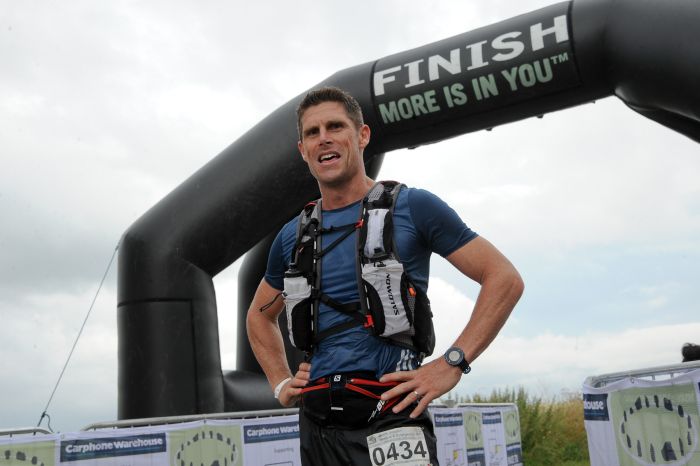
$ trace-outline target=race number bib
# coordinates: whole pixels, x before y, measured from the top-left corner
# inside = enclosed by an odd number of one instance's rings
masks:
[[[419,427],[402,427],[374,434],[367,437],[368,448],[372,466],[392,466],[396,465],[407,466],[430,466],[430,458],[423,430]]]

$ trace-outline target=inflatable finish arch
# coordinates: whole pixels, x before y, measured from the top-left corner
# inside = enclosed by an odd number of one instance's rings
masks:
[[[278,407],[248,346],[245,331],[245,311],[264,269],[265,257],[272,235],[308,201],[318,195],[316,184],[297,153],[294,109],[301,95],[278,109],[217,156],[140,218],[124,234],[120,247],[118,295],[119,368],[119,419],[270,408]],[[369,172],[376,174],[384,152],[428,143],[615,95],[636,111],[700,143],[700,54],[695,46],[700,42],[700,4],[695,0],[575,0],[554,5],[457,36],[340,71],[321,83],[345,88],[358,99],[374,135],[365,155]],[[237,371],[221,373],[216,303],[212,277],[250,250],[240,273]],[[292,368],[300,356],[290,351]]]

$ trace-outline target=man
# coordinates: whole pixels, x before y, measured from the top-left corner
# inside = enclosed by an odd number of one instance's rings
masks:
[[[437,464],[434,433],[426,409],[430,402],[451,390],[500,330],[522,293],[524,285],[516,269],[494,246],[471,231],[445,203],[427,191],[397,187],[391,206],[393,212],[392,231],[397,254],[409,280],[407,289],[413,297],[427,291],[430,252],[438,252],[466,276],[481,284],[481,290],[468,323],[446,355],[421,366],[421,350],[415,349],[420,345],[403,344],[390,337],[376,336],[374,320],[365,315],[365,325],[353,323],[353,312],[339,309],[365,297],[357,283],[356,267],[358,254],[352,223],[358,228],[368,227],[357,218],[366,205],[363,201],[376,184],[364,173],[363,152],[370,140],[370,128],[364,124],[357,100],[338,88],[324,88],[308,93],[297,109],[299,135],[298,148],[321,191],[318,243],[314,251],[321,271],[316,282],[307,272],[308,283],[321,290],[311,296],[315,317],[310,361],[301,364],[294,376],[287,365],[282,338],[277,320],[285,305],[278,297],[286,286],[285,277],[299,276],[295,269],[300,251],[300,219],[294,219],[282,228],[271,248],[267,271],[257,290],[248,312],[247,325],[251,345],[281,405],[289,407],[301,400],[300,420],[302,465],[354,464],[359,465],[391,464],[397,460],[412,460],[414,464]],[[285,288],[287,306],[292,308],[292,292]],[[415,310],[415,317],[430,310]],[[340,331],[326,331],[339,325]]]

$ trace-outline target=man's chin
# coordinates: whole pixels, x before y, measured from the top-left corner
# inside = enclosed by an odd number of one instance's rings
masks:
[[[341,173],[339,174],[323,173],[325,174],[316,174],[314,175],[319,184],[327,187],[336,188],[341,187],[347,184],[352,178],[346,174]]]

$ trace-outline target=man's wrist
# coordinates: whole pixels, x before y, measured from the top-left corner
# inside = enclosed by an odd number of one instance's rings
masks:
[[[278,384],[275,388],[273,392],[275,399],[279,399],[281,392],[286,384],[290,381],[291,381],[292,377],[287,377]]]
[[[463,374],[468,374],[471,370],[469,363],[465,357],[464,353],[461,348],[454,346],[446,351],[443,356],[445,361],[451,366],[457,368]]]

